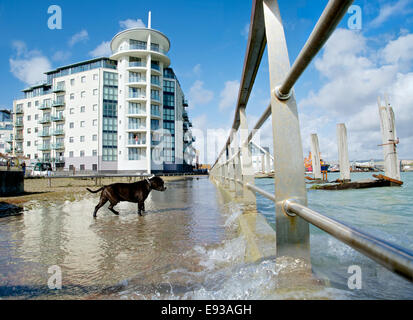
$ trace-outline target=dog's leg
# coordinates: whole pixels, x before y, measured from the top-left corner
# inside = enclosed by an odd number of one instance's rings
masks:
[[[142,211],[144,211],[144,204],[145,203],[141,202],[139,203],[138,204],[138,213],[141,217],[142,215]]]
[[[106,197],[101,197],[99,204],[95,207],[95,210],[93,216],[95,218],[97,217],[97,213],[99,209],[105,205],[108,200]]]
[[[119,215],[119,212],[115,210],[114,211],[114,206],[115,206],[118,204],[114,202],[111,202],[110,206],[107,208],[115,214],[115,215]]]

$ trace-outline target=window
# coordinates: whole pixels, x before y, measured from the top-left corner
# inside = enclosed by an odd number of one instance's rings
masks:
[[[39,116],[37,113],[35,116],[35,120],[38,120]]]
[[[86,76],[82,76],[81,78],[81,82],[84,83],[86,82]]]
[[[151,122],[151,129],[154,130],[158,130],[159,128],[159,120],[156,120],[152,119]]]
[[[92,126],[97,126],[97,119],[94,119],[92,123],[94,125]]]
[[[69,112],[70,114],[74,114],[75,113],[75,109],[74,108],[70,108]]]
[[[107,86],[117,86],[118,84],[118,75],[117,73],[105,72],[104,73],[104,85]]]
[[[92,150],[92,156],[97,156],[97,150]]]
[[[141,73],[135,72],[129,72],[129,82],[139,82],[144,81],[144,80]]]
[[[175,124],[174,122],[164,121],[163,123],[164,129],[169,131],[171,135],[174,135],[175,133]]]
[[[27,105],[28,108],[32,107],[31,106],[31,102],[28,102]]]
[[[72,158],[74,157],[74,152],[72,151],[69,152],[69,157]]]
[[[160,107],[157,105],[151,105],[151,115],[158,116],[160,116]]]
[[[163,119],[166,120],[174,121],[175,119],[175,113],[174,109],[164,108],[163,111]]]
[[[80,152],[80,157],[84,157],[85,156],[85,152],[86,151],[82,150]]]
[[[35,127],[35,131],[33,132],[38,133],[38,127]]]
[[[175,82],[173,81],[165,80],[163,81],[164,85],[164,88],[163,88],[165,92],[174,93],[175,91]]]
[[[98,134],[94,134],[92,137],[92,141],[97,141],[98,136],[96,135]]]
[[[86,94],[85,90],[84,92],[83,90],[81,93],[81,98],[85,98]]]
[[[93,80],[98,80],[98,74],[94,74],[93,76]]]
[[[160,95],[159,90],[151,90],[151,99],[156,101],[160,101]]]
[[[28,122],[29,121],[31,120],[31,116],[29,114],[27,117]]]
[[[69,139],[69,143],[74,143],[74,137],[70,137]]]
[[[141,88],[136,88],[130,87],[129,90],[129,98],[145,98],[145,96],[146,95],[142,94]]]
[[[151,63],[151,68],[156,70],[160,71],[160,66],[159,61],[152,60]]]
[[[85,142],[85,136],[80,136],[80,142]]]
[[[85,171],[85,166],[86,165],[82,164],[80,166],[80,171]]]
[[[154,84],[160,86],[160,77],[156,75],[151,75],[151,84]]]
[[[97,111],[97,109],[98,105],[96,104],[94,104],[93,107],[93,111]]]
[[[80,112],[83,113],[85,112],[85,106],[81,106],[80,108]]]
[[[74,93],[71,93],[70,96],[70,100],[74,100],[75,96]]]
[[[70,122],[69,124],[69,128],[72,129],[74,128],[74,122]]]
[[[81,121],[80,123],[80,127],[85,127],[85,121]]]
[[[30,147],[31,145],[31,141],[27,141],[27,146]]]
[[[130,39],[129,42],[129,47],[132,51],[134,49],[141,50],[146,50],[147,48],[147,43],[143,41],[136,40]]]
[[[94,97],[95,96],[98,95],[98,89],[94,89],[93,92]]]
[[[27,133],[30,134],[31,132],[31,128],[27,128]]]
[[[75,82],[75,79],[71,79],[70,82],[71,86],[74,86]]]
[[[145,108],[139,103],[135,103],[129,102],[129,105],[128,114],[145,114],[146,112]]]
[[[39,105],[39,101],[37,99],[35,102],[35,106],[38,107]]]
[[[164,106],[173,107],[175,107],[175,96],[173,94],[169,94],[165,93],[163,98],[163,102]]]
[[[110,87],[104,86],[103,93],[103,98],[104,100],[108,100],[117,101],[118,97],[118,91],[117,87]]]

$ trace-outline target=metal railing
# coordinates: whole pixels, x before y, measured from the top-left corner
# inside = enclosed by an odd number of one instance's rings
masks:
[[[223,148],[210,171],[210,176],[222,186],[232,191],[248,205],[256,201],[255,192],[275,202],[276,224],[275,222],[277,256],[291,256],[310,260],[309,224],[312,224],[394,272],[413,282],[413,253],[404,249],[351,227],[312,210],[307,207],[307,193],[304,180],[303,154],[296,100],[292,88],[315,56],[319,52],[339,23],[353,1],[349,0],[330,0],[291,69],[282,21],[277,0],[254,0],[247,48],[232,130]],[[274,165],[275,193],[271,194],[255,186],[251,155],[249,145],[254,135],[271,115],[274,146]],[[267,46],[271,93],[271,102],[257,122],[252,131],[248,133],[248,126],[246,118],[246,108],[259,66],[266,46]]]

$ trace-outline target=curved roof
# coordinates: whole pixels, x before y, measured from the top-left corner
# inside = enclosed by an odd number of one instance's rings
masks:
[[[124,30],[115,35],[111,41],[110,45],[112,52],[115,51],[118,46],[120,41],[125,39],[125,37],[128,38],[128,36],[134,38],[132,37],[138,38],[135,40],[140,40],[138,36],[142,36],[142,41],[147,40],[143,38],[143,37],[147,35],[149,31],[158,41],[162,42],[163,48],[165,51],[169,51],[170,47],[170,41],[166,35],[159,31],[154,29],[142,28],[133,28],[125,30]]]

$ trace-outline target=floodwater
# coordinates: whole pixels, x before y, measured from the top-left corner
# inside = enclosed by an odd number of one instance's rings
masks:
[[[316,277],[329,280],[330,286],[294,291],[280,291],[277,287],[278,276],[281,271],[299,268],[295,260],[276,264],[273,256],[264,257],[255,263],[245,261],[246,243],[244,237],[238,233],[238,217],[243,212],[240,204],[225,201],[223,194],[207,177],[193,180],[167,182],[167,192],[152,191],[146,203],[147,213],[141,218],[137,213],[136,204],[122,203],[117,206],[121,216],[114,216],[106,206],[99,211],[97,220],[92,218],[93,210],[98,201],[98,195],[75,202],[50,203],[48,207],[26,210],[22,216],[0,218],[0,298],[9,299],[286,299],[347,299],[370,298],[374,299],[413,298],[413,286],[315,228],[311,229],[312,268]],[[413,227],[412,198],[413,174],[402,177],[407,183],[401,188],[385,188],[366,191],[309,191],[309,203],[312,208],[410,249],[413,245]],[[363,272],[363,289],[355,291],[347,288],[347,265],[360,265]],[[274,204],[258,196],[257,208],[266,218],[270,225],[274,223]],[[47,283],[55,274],[54,265],[61,270],[62,290],[51,290]],[[256,184],[270,191],[274,188],[272,179],[257,179]]]

